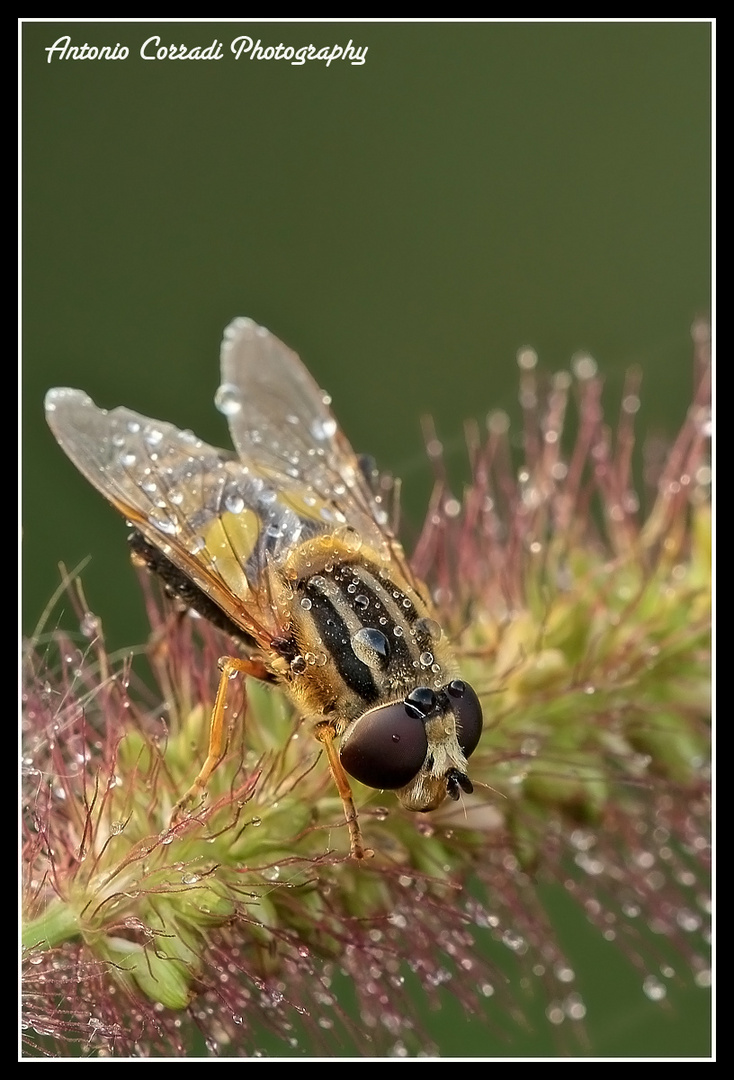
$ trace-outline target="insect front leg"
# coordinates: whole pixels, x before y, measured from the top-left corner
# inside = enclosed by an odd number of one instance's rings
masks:
[[[205,762],[191,786],[173,808],[171,823],[175,824],[188,814],[198,803],[204,800],[208,781],[224,755],[226,724],[225,720],[226,702],[229,682],[238,673],[262,680],[268,678],[268,673],[261,661],[226,656],[219,659],[218,664],[221,673],[210,721],[208,751]]]
[[[355,860],[373,856],[374,852],[370,849],[366,849],[363,845],[361,832],[348,778],[341,763],[337,750],[334,744],[335,733],[332,727],[327,723],[323,723],[316,728],[314,734],[318,741],[322,743],[326,752],[330,769],[343,805],[346,822],[349,830],[351,855]]]

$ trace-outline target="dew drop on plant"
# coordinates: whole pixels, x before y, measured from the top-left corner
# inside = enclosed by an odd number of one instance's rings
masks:
[[[551,1002],[545,1010],[547,1019],[554,1025],[560,1025],[565,1019],[565,1012],[562,1006],[557,1002]]]
[[[390,1056],[401,1058],[408,1058],[408,1050],[402,1041],[398,1041],[393,1046],[391,1050]]]
[[[100,622],[99,618],[90,612],[86,612],[82,618],[80,624],[80,631],[85,638],[92,640],[98,636],[100,631]]]
[[[654,975],[648,975],[643,982],[643,991],[648,998],[653,1001],[658,1001],[664,999],[667,993],[667,990],[664,984]]]
[[[522,936],[510,930],[503,931],[501,941],[512,951],[521,955],[527,951],[527,943]]]
[[[567,1017],[572,1020],[582,1020],[586,1015],[586,1007],[584,1002],[580,995],[574,993],[569,995],[564,1002],[564,1010]]]
[[[689,909],[683,908],[676,911],[676,920],[681,929],[687,932],[693,932],[701,928],[701,919],[697,914]]]

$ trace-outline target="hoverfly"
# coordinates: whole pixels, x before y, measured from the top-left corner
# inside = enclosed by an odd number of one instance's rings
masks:
[[[210,447],[190,433],[123,408],[100,410],[83,391],[56,387],[46,394],[46,418],[57,441],[82,474],[133,524],[132,551],[188,606],[227,631],[238,643],[242,655],[220,658],[221,676],[211,719],[207,759],[173,814],[180,814],[206,796],[206,785],[222,754],[225,737],[225,704],[228,681],[237,672],[281,685],[306,717],[323,747],[344,808],[354,858],[366,855],[347,775],[373,788],[393,790],[406,809],[425,812],[472,789],[466,765],[482,734],[482,711],[476,692],[458,677],[456,661],[437,621],[425,585],[416,579],[392,530],[375,475],[354,453],[329,410],[329,401],[294,353],[263,327],[239,317],[225,330],[221,350],[221,383],[214,401],[227,418],[236,453]]]

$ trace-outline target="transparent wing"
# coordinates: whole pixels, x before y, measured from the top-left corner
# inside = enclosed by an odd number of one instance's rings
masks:
[[[393,505],[355,454],[329,409],[330,399],[319,387],[295,353],[266,329],[245,318],[235,319],[224,332],[221,350],[221,384],[214,401],[228,419],[232,440],[243,462],[250,462],[285,490],[296,486],[322,503],[331,503],[369,546],[387,561],[398,561],[408,580],[414,581],[401,548],[390,529]]]
[[[102,410],[79,389],[52,389],[46,396],[46,416],[56,439],[80,472],[160,551],[239,626],[264,647],[280,632],[280,618],[276,603],[267,591],[267,559],[276,554],[273,543],[288,544],[289,530],[303,533],[303,523],[292,510],[277,506],[261,478],[254,476],[231,454],[203,443],[190,432],[181,431],[170,424],[152,420],[128,409]],[[267,522],[277,514],[277,528],[268,527]]]

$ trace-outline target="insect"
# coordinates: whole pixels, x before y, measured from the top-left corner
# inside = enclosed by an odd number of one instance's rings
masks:
[[[46,395],[46,417],[56,440],[79,470],[133,526],[132,550],[186,605],[226,630],[237,641],[241,655],[220,658],[221,675],[211,719],[207,759],[174,813],[180,815],[205,798],[207,783],[223,753],[226,734],[225,707],[228,682],[237,672],[281,685],[307,718],[324,750],[344,808],[354,858],[366,855],[348,776],[372,788],[393,790],[405,808],[423,813],[472,790],[466,765],[482,734],[482,709],[474,689],[459,678],[456,660],[435,616],[426,587],[415,577],[393,532],[374,471],[356,456],[331,414],[329,401],[293,351],[250,319],[238,318],[225,329],[221,349],[221,383],[214,402],[227,419],[236,453],[208,446],[191,433],[124,408],[99,409],[83,391],[56,387]]]

